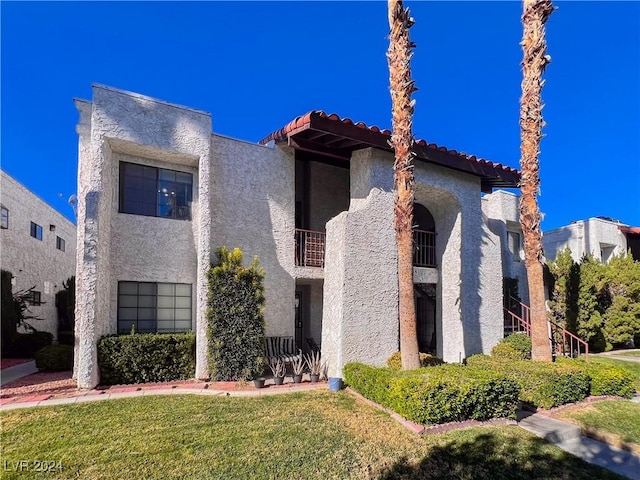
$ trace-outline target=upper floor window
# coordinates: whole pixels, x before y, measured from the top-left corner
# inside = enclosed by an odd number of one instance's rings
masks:
[[[191,219],[191,211],[193,176],[189,173],[181,172],[125,162],[120,162],[120,201],[119,212],[124,213],[187,220]]]
[[[58,236],[56,236],[56,247],[57,249],[62,251],[63,253],[65,250],[65,240],[62,238]]]
[[[0,205],[1,217],[1,228],[4,229],[8,229],[9,219],[9,212],[7,208],[3,205]]]
[[[508,243],[508,248],[512,255],[513,261],[517,262],[521,262],[521,236],[519,232],[507,231]]]
[[[29,292],[30,296],[27,300],[31,305],[37,306],[41,305],[42,301],[41,300],[41,292],[32,290]]]
[[[42,236],[43,232],[42,226],[39,225],[31,221],[30,226],[30,235],[35,238],[39,240],[42,240]]]

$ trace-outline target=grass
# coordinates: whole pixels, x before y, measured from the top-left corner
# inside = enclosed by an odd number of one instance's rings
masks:
[[[404,429],[386,414],[370,407],[343,392],[310,392],[286,395],[244,398],[179,395],[146,397],[10,411],[1,413],[3,453],[4,478],[40,478],[32,472],[11,472],[12,462],[40,460],[62,461],[62,472],[42,474],[42,478],[77,478],[100,479],[280,478],[311,479],[342,478],[535,479],[608,479],[621,478],[608,471],[582,461],[515,426],[477,428],[436,435],[417,436]]]
[[[597,356],[591,355],[588,360],[595,363],[609,364],[614,365],[625,368],[633,374],[634,378],[634,384],[637,392],[640,392],[640,362],[636,362],[620,360],[613,359],[603,356]]]
[[[635,451],[640,452],[640,404],[627,401],[619,401],[605,401],[587,405],[582,405],[569,408],[561,413],[562,417],[573,419],[588,432],[595,435],[606,436],[615,444],[622,445],[629,443],[635,444]]]

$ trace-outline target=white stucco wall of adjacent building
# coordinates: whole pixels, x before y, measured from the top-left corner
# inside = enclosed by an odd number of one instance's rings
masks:
[[[57,339],[58,329],[58,316],[55,304],[55,294],[63,288],[63,282],[75,274],[76,250],[76,227],[72,222],[9,175],[3,171],[1,175],[0,188],[0,202],[8,211],[8,229],[0,229],[0,266],[13,274],[13,293],[32,288],[41,294],[41,305],[30,305],[28,314],[39,318],[26,321],[37,330],[51,332]],[[31,221],[42,227],[42,240],[31,237]],[[57,248],[57,236],[64,240],[64,251]],[[71,212],[71,207],[64,204]]]
[[[554,260],[559,252],[568,247],[571,251],[572,258],[577,262],[586,254],[590,254],[605,264],[613,255],[621,255],[627,251],[627,240],[625,234],[620,231],[620,223],[598,218],[590,218],[586,220],[577,221],[565,226],[544,232],[543,245],[545,256],[548,260]]]

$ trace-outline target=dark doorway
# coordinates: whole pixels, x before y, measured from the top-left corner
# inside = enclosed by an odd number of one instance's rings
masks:
[[[303,295],[301,291],[295,291],[295,316],[294,325],[295,339],[296,349],[302,348],[303,326]]]
[[[419,351],[423,353],[430,353],[435,355],[437,351],[436,336],[436,284],[415,284],[414,287],[416,307],[416,315]]]

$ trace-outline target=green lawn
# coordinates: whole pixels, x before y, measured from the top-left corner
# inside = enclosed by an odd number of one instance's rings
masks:
[[[582,461],[514,426],[469,429],[442,435],[417,436],[404,429],[387,415],[356,400],[345,392],[333,393],[320,391],[267,397],[235,398],[182,395],[146,397],[2,412],[3,478],[163,479],[214,478],[228,479],[261,478],[321,479],[334,478],[535,479],[612,479],[620,477]],[[16,473],[10,470],[18,460],[61,461],[63,471],[51,474]]]
[[[600,433],[607,433],[615,435],[623,443],[635,443],[640,449],[640,403],[635,403],[627,401],[604,401],[598,403],[570,408],[562,412],[562,416],[571,418],[577,421],[583,428]]]
[[[634,376],[634,383],[636,391],[640,392],[640,362],[636,362],[620,360],[612,359],[607,357],[601,356],[595,356],[591,355],[588,360],[595,363],[599,363],[615,365],[626,369],[631,372]]]

